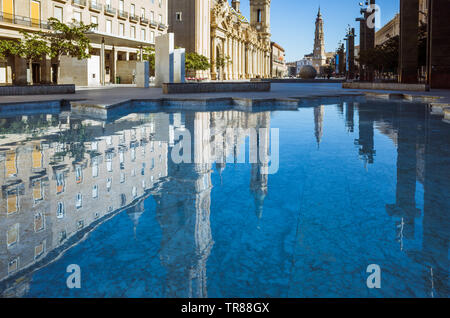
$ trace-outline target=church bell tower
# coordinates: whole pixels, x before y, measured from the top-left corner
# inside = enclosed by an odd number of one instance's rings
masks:
[[[270,38],[270,8],[271,0],[250,0],[251,21],[251,25],[256,28],[257,31],[261,33],[266,37]]]

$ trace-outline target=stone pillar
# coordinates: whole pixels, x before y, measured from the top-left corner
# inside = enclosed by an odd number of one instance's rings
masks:
[[[111,57],[112,61],[110,61],[110,70],[111,78],[110,80],[111,82],[116,84],[117,65],[117,52],[114,46],[113,45],[111,53]]]
[[[211,78],[213,80],[217,80],[217,66],[216,62],[217,56],[216,51],[217,53],[216,45],[217,45],[216,41],[216,37],[213,37],[212,41],[211,56],[211,69],[212,67]]]
[[[428,24],[429,28],[428,32],[429,36],[427,60],[428,68],[428,82],[431,88],[450,88],[450,25],[449,21],[450,13],[450,5],[449,1],[439,0],[428,0]]]
[[[224,57],[228,56],[228,38],[225,38],[223,42],[223,51]],[[228,64],[226,64],[223,71],[223,80],[228,80]]]
[[[101,85],[105,85],[105,45],[104,38],[102,38],[102,40],[100,52],[100,83]]]
[[[419,12],[419,0],[400,0],[400,32],[399,65],[400,72],[399,81],[402,83],[417,83],[418,57],[418,34]]]

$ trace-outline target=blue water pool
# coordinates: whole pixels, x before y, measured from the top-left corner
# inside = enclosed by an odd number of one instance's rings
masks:
[[[349,99],[340,101],[312,100],[295,111],[236,111],[147,113],[140,110],[111,121],[77,117],[67,112],[0,119],[0,181],[2,188],[0,223],[0,294],[4,297],[335,297],[449,297],[450,190],[450,124],[431,114],[424,104]],[[68,288],[70,264],[78,265],[80,288]],[[366,271],[371,263],[379,267],[378,288],[369,288],[367,280],[373,272]],[[176,162],[173,155],[190,157],[192,162]],[[191,152],[177,148],[183,139]],[[252,150],[256,151],[256,161],[252,161]]]

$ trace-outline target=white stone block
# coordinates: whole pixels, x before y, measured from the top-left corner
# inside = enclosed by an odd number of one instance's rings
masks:
[[[162,83],[169,83],[173,81],[173,64],[171,73],[171,55],[173,58],[174,48],[174,33],[169,33],[156,37],[155,42],[155,87],[162,87]]]

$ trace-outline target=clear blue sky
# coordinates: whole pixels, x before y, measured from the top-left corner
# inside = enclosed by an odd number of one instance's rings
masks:
[[[325,43],[326,51],[335,51],[340,40],[344,38],[348,24],[355,28],[357,35],[356,42],[359,42],[359,22],[355,22],[355,18],[360,16],[360,11],[359,2],[364,2],[362,0],[271,0],[271,19],[272,41],[276,42],[286,50],[286,61],[293,61],[301,59],[304,55],[312,52],[314,40],[315,22],[319,4],[320,4],[324,21]],[[376,3],[381,7],[381,25],[383,25],[395,16],[399,11],[399,4],[400,0],[377,0]],[[250,18],[249,9],[249,0],[241,0],[241,10],[246,17]]]

